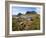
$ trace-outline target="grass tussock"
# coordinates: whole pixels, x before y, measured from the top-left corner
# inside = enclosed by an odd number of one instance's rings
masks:
[[[40,30],[40,15],[38,14],[28,14],[24,15],[18,16],[20,18],[16,18],[16,17],[15,15],[12,19],[12,31],[16,31],[29,30]],[[26,16],[26,17],[30,16],[33,17],[29,20],[26,19],[22,16]]]

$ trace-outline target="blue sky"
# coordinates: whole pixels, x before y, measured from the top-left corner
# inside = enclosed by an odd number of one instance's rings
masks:
[[[12,15],[17,15],[19,13],[25,14],[27,11],[36,11],[39,15],[40,11],[40,8],[38,7],[17,7],[13,6],[12,9]]]

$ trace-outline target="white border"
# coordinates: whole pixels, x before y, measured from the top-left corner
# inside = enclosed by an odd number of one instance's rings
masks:
[[[9,28],[9,34],[21,34],[32,33],[43,33],[43,6],[41,5],[30,5],[18,4],[10,4],[9,15],[10,13],[9,23],[10,21]],[[26,31],[12,31],[12,6],[16,6],[23,7],[40,7],[41,8],[40,13],[40,30],[36,30]]]

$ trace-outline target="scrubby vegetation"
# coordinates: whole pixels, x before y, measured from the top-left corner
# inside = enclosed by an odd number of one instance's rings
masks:
[[[27,13],[24,15],[21,14],[20,16],[13,16],[12,21],[12,31],[16,31],[29,30],[40,30],[40,15],[38,14],[33,14],[35,13],[31,14],[27,14]],[[31,17],[31,18],[28,17],[32,16]]]

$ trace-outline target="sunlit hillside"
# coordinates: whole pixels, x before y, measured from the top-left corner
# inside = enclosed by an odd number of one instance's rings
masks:
[[[17,16],[13,15],[12,22],[12,29],[13,31],[17,31],[28,30],[40,30],[40,15],[38,14],[24,14],[26,15]]]

